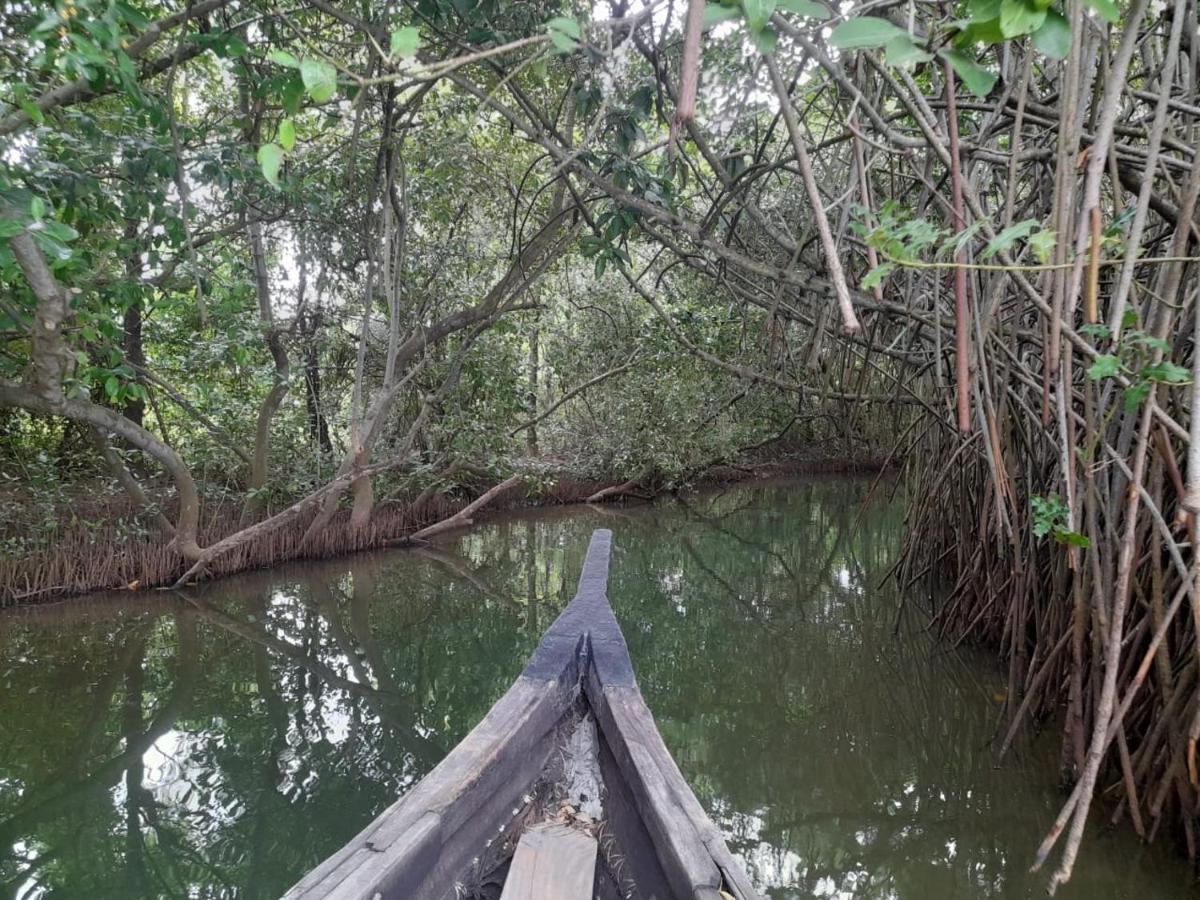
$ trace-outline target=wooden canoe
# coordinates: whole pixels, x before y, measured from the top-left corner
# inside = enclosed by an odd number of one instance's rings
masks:
[[[606,595],[612,535],[599,529],[592,536],[576,596],[547,631],[521,675],[487,715],[437,767],[340,850],[318,866],[287,893],[286,900],[458,900],[471,897],[567,897],[565,883],[581,879],[554,879],[530,890],[515,884],[530,879],[530,871],[512,873],[542,852],[542,872],[569,865],[566,854],[593,835],[599,849],[587,898],[633,900],[757,900],[757,893],[685,781],[666,748],[637,685],[627,647]],[[592,818],[567,801],[556,800],[567,742],[576,741],[589,721],[602,810]],[[554,831],[576,836],[575,843],[550,841]],[[565,848],[557,862],[554,847]]]

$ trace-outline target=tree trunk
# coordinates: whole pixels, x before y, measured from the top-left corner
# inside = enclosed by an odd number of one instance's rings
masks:
[[[364,476],[354,480],[351,484],[353,500],[350,523],[352,529],[361,529],[368,524],[373,509],[374,497],[372,481],[370,476]],[[363,469],[370,464],[371,449],[364,449],[356,459],[356,466]]]
[[[137,220],[127,220],[124,235],[127,245],[126,273],[132,296],[123,314],[123,349],[126,362],[138,372],[137,381],[142,382],[141,370],[145,369],[146,363],[143,341],[143,306],[141,293],[137,288],[141,277],[139,248],[136,243],[138,224]],[[130,396],[126,401],[123,412],[126,417],[140,427],[144,424],[145,402],[139,397]]]
[[[320,366],[320,352],[316,342],[321,326],[321,315],[319,311],[316,315],[306,318],[302,331],[305,339],[304,368],[306,409],[310,440],[318,454],[331,454],[333,450],[327,421],[322,410],[322,386]]]
[[[123,314],[124,348],[125,357],[130,364],[137,367],[144,367],[146,362],[143,346],[143,312],[140,296],[132,302]],[[145,403],[140,397],[130,396],[125,403],[123,412],[126,417],[139,426],[144,424]]]
[[[528,387],[526,405],[528,414],[532,422],[526,432],[526,447],[529,457],[536,457],[540,454],[537,425],[537,410],[539,387],[540,343],[540,328],[536,323],[529,338],[528,363]]]
[[[654,473],[654,466],[647,466],[626,482],[608,487],[596,492],[587,498],[585,502],[590,503],[597,503],[612,497],[624,495],[634,490]]]
[[[221,556],[295,521],[331,495],[338,496],[346,489],[350,481],[360,474],[355,470],[341,475],[297,501],[287,508],[265,520],[251,525],[221,539],[196,555],[193,565],[176,581],[176,586],[181,586]],[[401,456],[384,463],[375,465],[368,470],[368,474],[377,474],[412,462],[409,456]],[[3,400],[3,386],[0,384],[0,400]]]
[[[126,493],[136,510],[149,513],[155,525],[163,534],[173,538],[175,534],[175,528],[156,504],[152,502],[130,472],[111,444],[104,432],[93,425],[87,429],[94,446],[104,459],[111,472]]]
[[[179,494],[179,509],[176,519],[176,547],[182,556],[189,561],[198,559],[202,552],[197,542],[198,523],[200,503],[199,494],[190,471],[173,449],[163,443],[155,436],[113,410],[79,398],[61,399],[56,403],[51,403],[31,389],[20,385],[0,382],[0,405],[19,408],[43,415],[58,415],[94,426],[119,436],[136,448],[158,459],[172,476]]]
[[[253,272],[261,324],[265,331],[265,339],[274,363],[274,383],[260,406],[256,424],[255,441],[246,501],[242,519],[243,526],[259,518],[266,505],[263,489],[267,483],[269,472],[270,438],[271,423],[288,390],[290,371],[289,361],[282,341],[282,337],[274,321],[261,224],[258,220],[252,220],[247,227],[247,236],[252,258]]]
[[[559,212],[551,217],[512,262],[506,272],[478,304],[448,315],[428,326],[413,331],[405,341],[389,352],[389,371],[400,372],[428,349],[439,344],[449,335],[482,325],[500,316],[516,302],[532,284],[544,274],[548,267],[566,251],[578,229],[564,227],[565,213]],[[359,433],[352,436],[351,447],[338,470],[339,477],[353,470],[359,457],[368,459],[396,397],[407,382],[407,378],[385,383],[366,408],[358,427]],[[338,492],[325,496],[322,508],[305,533],[304,541],[312,540],[331,520],[340,498]],[[355,497],[360,521],[367,498],[356,493]],[[365,341],[365,330],[359,338]]]

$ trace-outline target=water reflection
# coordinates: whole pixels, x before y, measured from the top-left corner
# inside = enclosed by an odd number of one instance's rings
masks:
[[[237,578],[189,594],[107,598],[0,616],[0,887],[10,897],[274,897],[437,763],[504,691],[571,592],[592,527],[613,527],[617,544],[611,593],[646,696],[681,767],[758,884],[773,897],[1023,897],[1041,890],[1023,874],[1030,850],[1057,807],[1047,758],[1029,759],[993,772],[988,752],[1002,680],[987,661],[930,645],[914,623],[894,635],[896,596],[881,581],[895,554],[902,524],[898,507],[878,504],[859,517],[866,482],[838,481],[743,488],[649,508],[553,511],[507,517],[426,550],[365,555],[321,565],[297,565]],[[1186,896],[1186,867],[1118,835],[1092,839],[1067,897]]]

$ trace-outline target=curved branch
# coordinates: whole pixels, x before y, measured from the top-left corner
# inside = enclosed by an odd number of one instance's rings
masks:
[[[637,365],[637,359],[632,359],[621,365],[610,369],[592,378],[569,391],[539,415],[524,422],[510,431],[510,437],[514,437],[521,432],[541,422],[563,405],[592,387],[610,378],[628,371]]]
[[[171,475],[179,495],[179,506],[174,544],[183,557],[191,561],[199,559],[202,553],[196,539],[200,504],[198,491],[190,470],[174,450],[145,429],[113,410],[80,398],[60,398],[58,402],[51,402],[29,387],[0,381],[0,406],[19,408],[42,415],[61,416],[84,423],[119,436],[133,446],[157,459]]]

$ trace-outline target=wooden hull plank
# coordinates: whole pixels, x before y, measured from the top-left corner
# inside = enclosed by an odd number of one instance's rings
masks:
[[[289,900],[308,900],[319,897],[340,900],[375,900],[376,895],[408,899],[442,896],[446,885],[437,883],[439,873],[461,870],[494,831],[498,815],[506,815],[541,771],[552,748],[554,729],[576,702],[578,674],[573,666],[564,666],[559,679],[540,682],[521,677],[467,737],[411,791],[383,813],[341,851],[322,864],[284,896]]]
[[[622,775],[632,794],[636,808],[649,834],[674,895],[678,898],[691,898],[697,887],[720,887],[722,876],[694,824],[679,801],[678,786],[652,750],[652,740],[658,734],[648,714],[642,715],[634,698],[641,699],[636,689],[617,687],[604,689],[599,703],[593,705]]]
[[[606,829],[614,837],[609,851],[617,856],[608,863],[617,882],[618,895],[624,897],[630,881],[636,885],[638,898],[671,898],[673,894],[653,840],[647,830],[636,802],[606,739],[602,737],[600,760],[606,788],[605,807]]]
[[[660,860],[672,879],[672,885],[678,897],[702,896],[705,890],[723,888],[735,897],[750,900],[758,895],[727,847],[721,834],[702,808],[665,745],[639,690],[622,685],[604,686],[599,702],[589,697],[606,737],[614,746],[614,754],[645,823],[660,853]],[[675,873],[669,872],[672,862],[676,865]]]

